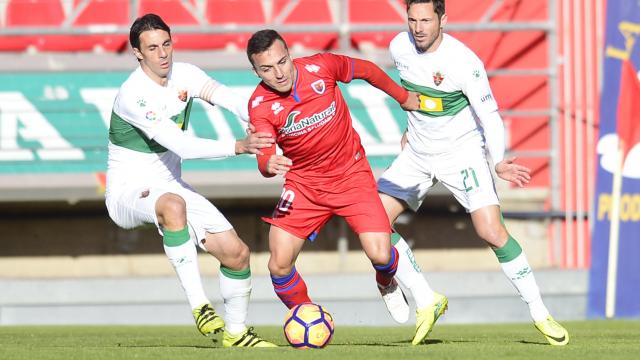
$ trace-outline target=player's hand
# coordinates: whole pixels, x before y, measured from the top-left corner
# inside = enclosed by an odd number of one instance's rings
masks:
[[[248,125],[247,129],[245,131],[247,135],[249,135],[256,132],[255,127],[252,123],[249,122]]]
[[[258,155],[262,155],[260,149],[269,147],[273,145],[275,141],[274,137],[270,133],[262,132],[253,132],[249,129],[247,129],[248,135],[243,139],[237,140],[235,146],[235,150],[236,154],[240,154],[249,153]]]
[[[267,166],[266,171],[270,174],[279,175],[283,175],[290,170],[290,168],[292,165],[292,161],[288,158],[282,155],[275,154],[271,156],[267,162]]]
[[[418,92],[408,91],[409,95],[407,99],[401,106],[404,110],[409,111],[413,111],[418,110],[420,106],[420,101]]]
[[[511,158],[502,160],[502,161],[495,165],[495,170],[497,175],[504,180],[512,182],[521,187],[529,183],[530,179],[531,179],[530,174],[531,170],[528,168],[514,163],[516,157]]]
[[[406,129],[402,136],[400,144],[401,146],[401,150],[403,150],[408,142],[407,133]]]

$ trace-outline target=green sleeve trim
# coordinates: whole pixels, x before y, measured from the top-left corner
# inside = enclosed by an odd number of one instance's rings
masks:
[[[153,140],[147,138],[145,134],[139,129],[127,122],[114,112],[112,111],[109,130],[109,139],[113,144],[132,150],[145,153],[160,153],[165,152],[168,150]]]
[[[411,91],[418,92],[420,95],[420,107],[417,111],[428,116],[434,117],[449,116],[453,116],[457,114],[466,107],[470,105],[470,102],[466,96],[462,91],[446,92],[428,87],[414,84],[405,80],[401,80],[402,85],[407,89]]]
[[[401,235],[396,232],[392,232],[394,233],[391,233],[391,244],[394,246],[400,241],[401,237]]]
[[[522,249],[516,240],[510,235],[506,243],[503,247],[499,248],[494,248],[493,250],[497,257],[500,263],[505,263],[510,261],[516,258],[522,253]]]
[[[167,151],[167,149],[153,140],[149,139],[142,131],[120,117],[119,115],[112,111],[109,130],[109,140],[114,144],[132,150],[145,153],[162,153]],[[184,110],[171,118],[184,132],[187,129],[193,102],[193,98],[190,98]]]
[[[240,270],[236,271],[223,266],[220,266],[220,273],[226,277],[232,279],[239,279],[237,280],[250,278],[251,274],[250,268],[249,267],[243,270]]]
[[[189,232],[186,226],[182,229],[177,231],[172,231],[164,229],[163,232],[163,242],[165,246],[172,247],[179,246],[187,242],[190,238]]]

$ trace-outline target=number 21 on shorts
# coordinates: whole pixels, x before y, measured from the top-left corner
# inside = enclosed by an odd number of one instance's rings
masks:
[[[463,185],[465,192],[468,192],[475,188],[479,188],[479,185],[474,169],[471,167],[468,168],[460,171],[461,174],[463,178]],[[472,180],[470,178],[471,176]]]

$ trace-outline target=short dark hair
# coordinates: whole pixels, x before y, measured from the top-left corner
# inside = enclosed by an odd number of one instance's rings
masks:
[[[271,47],[276,40],[280,40],[288,51],[288,46],[282,37],[277,31],[270,29],[266,29],[255,32],[248,41],[246,50],[249,61],[253,66],[252,55],[261,53],[265,51]]]
[[[171,34],[169,26],[163,21],[161,17],[155,14],[149,13],[143,16],[136,19],[132,25],[130,29],[129,40],[132,47],[139,49],[140,43],[140,34],[145,31],[154,30],[162,30],[166,31],[171,38]]]
[[[434,11],[438,16],[439,19],[444,15],[445,11],[445,0],[405,0],[407,9],[408,10],[411,5],[421,3],[433,3]]]

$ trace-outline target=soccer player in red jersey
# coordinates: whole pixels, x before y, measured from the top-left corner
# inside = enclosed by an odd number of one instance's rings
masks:
[[[348,83],[353,79],[363,79],[390,95],[406,110],[416,110],[419,106],[418,95],[399,86],[377,66],[369,61],[327,53],[295,59],[291,58],[286,43],[275,30],[263,30],[255,33],[248,42],[247,55],[256,73],[262,80],[249,100],[249,117],[257,132],[272,133],[284,154],[276,154],[274,145],[264,149],[257,159],[260,172],[266,177],[285,174],[285,182],[280,200],[272,216],[263,220],[271,224],[269,236],[270,259],[268,265],[276,294],[288,308],[310,301],[305,283],[295,268],[295,261],[306,239],[313,240],[326,222],[334,215],[342,216],[358,235],[363,248],[376,272],[376,281],[388,308],[395,306],[406,307],[406,300],[394,278],[399,255],[390,242],[391,231],[387,216],[378,196],[376,183],[357,132],[353,129],[350,112],[336,82]]]

